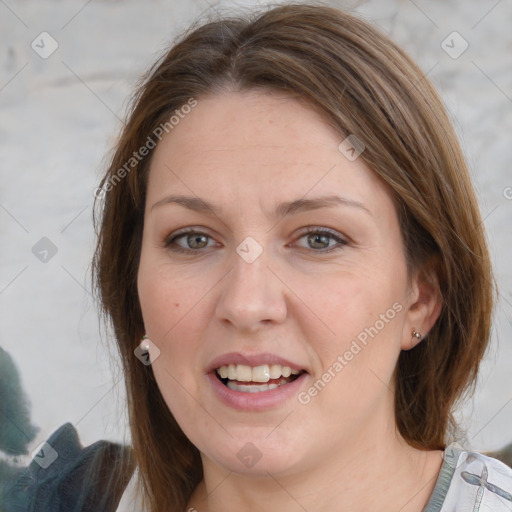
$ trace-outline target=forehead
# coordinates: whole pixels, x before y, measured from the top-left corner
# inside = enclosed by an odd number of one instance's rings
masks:
[[[169,193],[184,193],[201,197],[216,197],[221,208],[235,201],[241,206],[259,202],[259,206],[309,196],[341,193],[350,199],[371,201],[374,207],[388,195],[381,182],[361,158],[351,161],[338,147],[345,137],[327,122],[327,118],[305,101],[276,92],[250,90],[242,92],[225,92],[198,99],[196,106],[175,125],[156,147],[151,163],[148,190],[149,202]]]

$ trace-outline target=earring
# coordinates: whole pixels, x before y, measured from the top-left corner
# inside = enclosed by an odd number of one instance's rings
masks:
[[[416,337],[419,342],[422,338],[422,334],[418,332],[413,328],[411,333],[412,337]]]
[[[145,333],[136,349],[134,351],[135,356],[146,366],[150,365],[160,356],[160,351],[156,345],[149,339]]]

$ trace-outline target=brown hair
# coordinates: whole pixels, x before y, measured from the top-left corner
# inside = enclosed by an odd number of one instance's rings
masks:
[[[121,356],[126,381],[134,456],[150,511],[182,511],[203,474],[199,451],[186,437],[163,400],[151,370],[136,359],[133,352],[144,332],[136,285],[142,233],[146,187],[150,156],[135,161],[132,157],[159,125],[168,121],[170,114],[189,101],[230,87],[234,90],[267,89],[303,96],[324,113],[326,121],[339,130],[340,140],[352,133],[366,145],[361,157],[388,184],[396,204],[410,272],[427,264],[436,275],[443,301],[440,316],[426,338],[414,349],[401,352],[396,371],[395,413],[398,430],[409,444],[420,449],[443,449],[457,428],[451,413],[456,401],[474,388],[478,366],[487,346],[494,295],[493,280],[480,213],[461,148],[438,94],[416,64],[395,44],[358,16],[320,5],[291,4],[263,10],[246,17],[228,17],[192,27],[145,76],[133,100],[132,107],[111,162],[101,184],[105,193],[99,223],[98,242],[94,260],[94,275],[103,310],[113,326]],[[131,165],[119,180],[121,168]]]

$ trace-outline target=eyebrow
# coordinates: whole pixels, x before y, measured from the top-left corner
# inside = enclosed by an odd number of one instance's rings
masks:
[[[306,199],[302,198],[297,200],[280,203],[275,209],[273,215],[278,218],[302,212],[307,211],[336,206],[347,206],[357,208],[372,216],[371,212],[361,202],[334,195],[330,195],[311,199]],[[156,202],[150,209],[170,204],[178,204],[190,210],[201,213],[212,214],[216,216],[221,216],[221,208],[203,199],[197,197],[177,195],[170,195]]]

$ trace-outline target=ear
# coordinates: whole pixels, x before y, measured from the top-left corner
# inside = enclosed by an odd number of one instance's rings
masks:
[[[434,255],[420,268],[415,270],[411,278],[410,287],[410,298],[402,335],[402,350],[408,350],[414,347],[423,340],[434,325],[438,318],[441,312],[443,299],[441,293],[439,284],[442,277],[442,267],[438,255]],[[420,334],[421,338],[413,336],[413,330]]]

